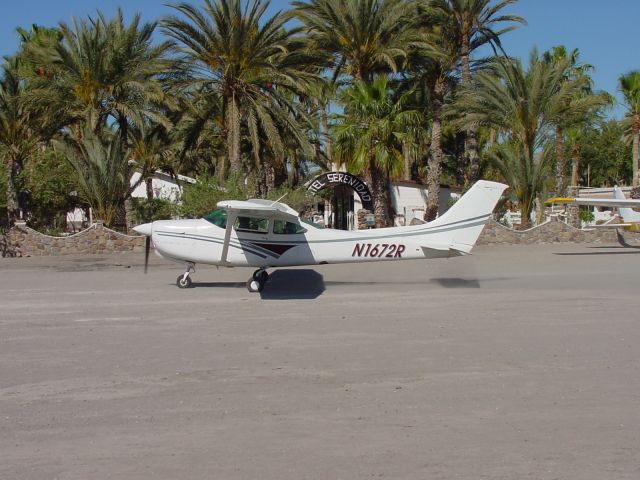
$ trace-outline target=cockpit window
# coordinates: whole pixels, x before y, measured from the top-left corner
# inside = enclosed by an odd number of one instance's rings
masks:
[[[208,215],[203,218],[213,224],[221,228],[226,228],[227,220],[227,211],[224,209],[217,209]]]
[[[283,220],[274,220],[273,229],[273,234],[301,234],[306,233],[306,229],[300,225],[292,222],[288,222]]]
[[[234,225],[234,228],[239,231],[245,231],[255,233],[267,233],[268,229],[268,219],[266,218],[238,216]]]

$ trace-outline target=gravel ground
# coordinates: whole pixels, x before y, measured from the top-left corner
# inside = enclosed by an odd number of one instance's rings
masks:
[[[153,257],[149,275],[143,276],[141,255],[0,259],[0,479],[347,479],[634,479],[640,479],[640,300],[638,296],[640,251],[611,245],[493,246],[478,248],[471,257],[446,260],[276,270],[262,294],[249,294],[244,286],[251,270],[198,268],[193,289],[181,290],[173,284],[182,267]]]

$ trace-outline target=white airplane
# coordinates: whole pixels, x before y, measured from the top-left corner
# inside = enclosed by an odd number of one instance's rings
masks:
[[[640,199],[627,199],[621,189],[617,185],[613,189],[614,198],[608,198],[604,199],[600,198],[582,197],[556,197],[546,201],[547,204],[554,203],[566,204],[571,203],[583,206],[600,206],[613,208],[617,208],[618,212],[624,223],[607,225],[614,228],[624,228],[630,231],[640,231],[640,213],[633,210],[633,208],[640,207]]]
[[[507,185],[480,180],[443,215],[432,222],[411,226],[352,231],[323,229],[300,218],[295,210],[282,203],[259,199],[243,201],[231,200],[218,202],[219,209],[202,219],[157,221],[134,227],[135,231],[146,236],[145,266],[146,270],[151,239],[159,256],[186,265],[186,271],[176,279],[179,288],[189,288],[192,283],[190,275],[198,263],[229,267],[256,267],[254,274],[247,282],[249,292],[261,292],[269,277],[266,269],[278,267],[419,259],[442,258],[469,254]]]

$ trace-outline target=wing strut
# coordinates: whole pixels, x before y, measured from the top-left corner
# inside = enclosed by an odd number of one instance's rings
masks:
[[[230,241],[231,233],[237,217],[237,213],[232,211],[228,211],[227,221],[224,242],[220,261],[223,265],[227,263],[227,259]]]

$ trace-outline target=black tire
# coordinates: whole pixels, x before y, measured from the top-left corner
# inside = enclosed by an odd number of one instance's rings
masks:
[[[259,293],[263,290],[264,286],[264,283],[259,280],[252,277],[247,282],[247,288],[250,293]]]
[[[269,277],[269,276],[268,272],[263,270],[260,274],[258,279],[263,285],[268,281]]]
[[[176,282],[177,286],[180,288],[191,288],[192,286],[192,281],[189,275],[185,280],[183,273],[182,275],[178,276]]]

